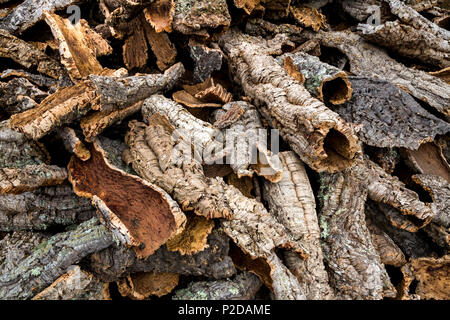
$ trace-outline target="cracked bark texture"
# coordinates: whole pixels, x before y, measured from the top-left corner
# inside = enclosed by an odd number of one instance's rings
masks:
[[[291,40],[295,41],[299,39],[303,39],[302,34],[302,28],[296,25],[290,24],[275,24],[259,18],[248,19],[245,28],[245,32],[253,36],[257,36],[268,37],[272,38],[277,34],[283,33],[288,35]]]
[[[327,29],[327,25],[326,18],[319,10],[309,5],[300,5],[298,6],[291,6],[290,11],[296,22],[300,24],[301,26],[311,28],[315,31],[319,31],[321,29]]]
[[[210,48],[203,44],[196,42],[191,39],[189,42],[190,56],[194,63],[194,71],[193,78],[194,82],[202,82],[209,78],[213,72],[221,69],[222,65],[223,54],[221,50],[217,48]]]
[[[231,259],[228,255],[229,247],[229,240],[221,231],[215,230],[208,236],[208,246],[204,250],[192,255],[182,255],[178,252],[171,252],[164,246],[157,250],[154,254],[143,260],[137,258],[134,251],[120,246],[114,245],[109,248],[91,255],[89,265],[92,272],[97,275],[104,281],[110,282],[119,280],[118,279],[131,273],[146,272],[164,272],[175,273],[183,275],[203,276],[216,279],[221,279],[231,277],[236,271],[233,263]]]
[[[263,39],[245,35],[235,30],[228,32],[219,39],[219,44],[227,57],[233,80],[240,85],[247,96],[252,98],[254,103],[273,128],[279,129],[281,135],[306,164],[317,171],[337,172],[351,166],[358,148],[356,138],[353,127],[346,123],[335,113],[329,109],[320,101],[312,97],[306,89],[297,81],[289,76],[286,70],[275,61],[269,54],[271,50]]]
[[[298,72],[302,74],[305,79],[304,86],[310,93],[322,101],[328,102],[334,105],[339,105],[349,100],[352,95],[352,84],[348,81],[346,72],[326,63],[322,62],[316,57],[303,52],[297,52],[295,53],[287,53],[279,57],[278,56],[278,61],[284,63],[286,69],[286,59],[295,66]]]
[[[93,217],[95,210],[91,205],[88,200],[77,197],[70,186],[66,185],[51,187],[45,187],[32,191],[16,195],[0,195],[0,230],[9,232],[13,231],[28,230],[33,230],[42,231],[55,226],[66,226],[83,222]]]
[[[277,183],[266,181],[263,183],[262,194],[264,199],[267,203],[271,214],[282,224],[286,227],[287,231],[292,234],[293,238],[302,243],[308,253],[308,257],[304,260],[296,253],[286,252],[284,257],[286,265],[298,279],[307,299],[314,300],[331,299],[333,294],[328,282],[328,277],[323,262],[324,258],[320,244],[320,230],[316,210],[314,195],[311,188],[310,183],[303,164],[293,151],[279,153],[283,170],[282,180]]]
[[[365,222],[364,207],[368,192],[365,186],[365,180],[361,180],[352,168],[343,172],[334,174],[321,174],[321,187],[319,195],[321,207],[319,215],[319,220],[321,231],[322,246],[331,284],[335,291],[336,297],[340,299],[382,299],[385,288],[393,287],[389,280],[387,273],[372,242],[371,236]]]
[[[48,287],[32,298],[32,300],[111,300],[109,293],[109,284],[101,281],[92,274],[81,269],[78,265],[69,266],[69,271],[61,276]]]
[[[350,101],[341,106],[336,106],[332,109],[339,114],[343,119],[351,123],[362,125],[358,135],[363,142],[369,145],[384,148],[401,147],[416,150],[422,143],[433,141],[436,135],[441,135],[450,131],[450,125],[444,121],[429,113],[424,109],[409,94],[386,81],[360,77],[350,77],[349,80],[353,89],[353,95]]]
[[[323,46],[336,48],[346,55],[349,60],[350,67],[350,71],[354,74],[358,76],[388,81],[409,93],[418,99],[424,101],[447,117],[450,117],[450,86],[440,79],[420,70],[409,68],[389,57],[386,51],[367,42],[357,34],[349,31],[340,31],[326,32],[320,31],[316,33],[304,33],[308,38],[319,40]]]
[[[20,113],[29,109],[33,108],[49,94],[41,90],[31,82],[25,78],[19,77],[21,78],[15,78],[10,80],[6,83],[0,83],[0,99],[1,109],[9,115]]]
[[[58,81],[50,77],[40,74],[34,74],[21,69],[5,69],[0,75],[1,80],[11,80],[15,78],[25,78],[30,82],[40,87],[44,87],[51,90],[55,91],[58,84]]]
[[[0,299],[29,299],[44,289],[59,277],[66,272],[68,267],[78,262],[83,258],[92,253],[103,249],[109,246],[113,243],[113,239],[111,235],[104,226],[98,224],[98,220],[94,218],[79,225],[76,229],[58,234],[46,239],[42,238],[38,241],[35,240],[36,235],[29,236],[31,233],[21,233],[22,237],[5,238],[0,241],[0,245],[4,254],[0,267],[1,271],[0,280]],[[28,255],[16,256],[21,254],[27,246],[27,241],[33,241],[28,247]]]
[[[258,277],[248,272],[237,274],[233,279],[210,281],[190,282],[186,288],[177,290],[172,298],[174,300],[252,300],[262,284]]]

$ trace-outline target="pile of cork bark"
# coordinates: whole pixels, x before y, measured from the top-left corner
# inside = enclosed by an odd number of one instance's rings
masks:
[[[434,0],[314,0],[0,0],[0,299],[450,299],[450,70],[450,2]]]

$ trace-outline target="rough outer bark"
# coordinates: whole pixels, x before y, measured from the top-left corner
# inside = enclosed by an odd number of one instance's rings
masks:
[[[354,74],[358,76],[383,80],[390,82],[409,93],[418,99],[427,103],[446,116],[450,117],[450,86],[441,80],[423,71],[406,67],[402,64],[389,57],[387,53],[382,49],[366,42],[358,35],[349,31],[326,32],[320,31],[317,33],[304,33],[308,38],[319,40],[323,46],[333,47],[338,49],[348,57],[350,66],[350,71]]]
[[[0,78],[3,80],[18,78],[25,78],[30,82],[40,87],[44,87],[51,90],[55,91],[58,84],[57,80],[41,74],[35,74],[19,69],[6,69],[0,74]]]
[[[27,29],[35,24],[39,21],[44,19],[44,12],[47,11],[52,12],[64,9],[69,6],[76,3],[82,2],[82,0],[26,0],[20,4],[7,16],[0,21],[0,29],[4,29],[15,34],[20,34]]]
[[[439,78],[443,81],[448,84],[450,84],[450,67],[447,67],[447,68],[433,72],[429,72],[429,74]]]
[[[358,150],[357,139],[354,133],[353,127],[344,122],[337,114],[326,108],[324,104],[311,96],[307,90],[297,81],[289,76],[286,70],[281,66],[267,53],[271,51],[263,39],[248,36],[236,31],[230,31],[220,38],[219,43],[226,54],[232,75],[237,83],[241,85],[246,95],[253,99],[254,103],[273,128],[279,129],[281,135],[290,145],[293,150],[314,170],[334,172],[347,168],[354,162],[355,155]]]
[[[45,21],[50,27],[52,33],[59,46],[61,62],[66,68],[71,79],[75,83],[92,74],[99,74],[104,70],[96,58],[95,47],[91,47],[94,43],[100,47],[107,48],[105,52],[110,52],[113,50],[109,45],[101,36],[97,35],[95,43],[86,36],[94,33],[85,20],[74,25],[69,20],[48,12],[44,12]]]
[[[261,0],[234,0],[234,5],[238,8],[243,9],[249,16],[255,8],[260,4]]]
[[[120,294],[125,297],[128,297],[135,300],[143,300],[148,298],[153,295],[160,297],[168,294],[178,285],[179,275],[172,273],[161,273],[149,272],[147,273],[136,273],[119,280],[117,284]]]
[[[321,189],[319,195],[321,203],[321,209],[319,215],[323,251],[330,278],[330,284],[334,288],[337,299],[382,299],[385,286],[392,287],[388,280],[389,279],[372,242],[370,234],[365,222],[364,213],[364,205],[368,192],[364,185],[365,181],[360,179],[354,170],[350,169],[343,172],[334,174],[321,174]]]
[[[277,182],[281,180],[283,172],[280,165],[280,161],[277,155],[268,150],[267,142],[263,139],[258,138],[259,130],[264,130],[259,114],[255,107],[243,101],[226,103],[224,106],[213,113],[213,118],[215,121],[214,126],[222,130],[225,137],[225,142],[229,140],[233,140],[233,149],[226,153],[230,160],[230,165],[239,178],[243,176],[252,176],[256,174],[263,177],[272,182]],[[251,159],[256,155],[258,159]]]
[[[127,249],[121,246],[113,246],[105,250],[96,253],[91,256],[89,265],[93,272],[106,282],[116,281],[121,277],[125,276],[131,273],[146,272],[157,272],[176,273],[182,275],[186,275],[203,276],[218,279],[231,277],[236,271],[233,263],[231,259],[228,255],[229,247],[229,239],[221,232],[214,230],[208,237],[208,246],[204,250],[192,255],[182,255],[178,252],[171,252],[164,246],[159,249],[152,255],[146,259],[142,260],[137,258],[133,250]]]
[[[178,251],[182,255],[188,254],[191,255],[202,251],[208,246],[207,243],[208,236],[211,232],[214,226],[214,222],[203,217],[199,216],[188,216],[186,226],[182,232],[174,237],[170,239],[166,242],[166,246],[169,251]]]
[[[386,233],[396,244],[400,248],[407,258],[411,257],[416,258],[425,256],[429,256],[433,254],[433,250],[429,242],[423,236],[420,232],[416,233],[412,233],[395,227],[391,224],[380,210],[376,203],[369,201],[366,203],[365,212],[366,216],[370,217],[371,221]]]
[[[23,133],[34,140],[38,140],[58,127],[80,119],[84,115],[93,108],[98,108],[99,100],[91,82],[85,81],[70,87],[60,89],[42,101],[37,107],[12,116],[10,120],[10,124],[12,128]]]
[[[387,21],[383,24],[376,26],[365,24],[358,25],[358,29],[362,32],[362,36],[369,41],[379,45],[406,57],[415,59],[424,63],[443,68],[450,66],[450,32],[434,24],[411,8],[397,0],[387,0],[393,12],[399,19],[395,21]]]
[[[157,33],[166,32],[172,32],[172,26],[173,16],[175,8],[175,2],[172,0],[160,0],[158,1],[153,1],[148,7],[144,8],[144,12],[146,20],[150,23]]]
[[[304,86],[310,93],[322,101],[329,102],[336,106],[342,104],[351,99],[353,91],[351,83],[347,80],[347,74],[339,69],[326,63],[320,61],[319,58],[315,57],[303,52],[297,52],[295,53],[288,53],[283,55],[278,58],[278,61],[284,63],[288,59],[305,78]]]
[[[146,65],[148,58],[148,48],[145,35],[143,24],[146,23],[140,15],[127,24],[128,29],[131,34],[126,39],[122,48],[123,52],[123,57],[124,63],[127,69],[140,68]]]
[[[391,265],[396,267],[400,267],[407,263],[405,256],[401,250],[389,236],[378,226],[372,221],[370,217],[366,216],[366,224],[370,232],[371,236],[372,242],[376,250],[380,257],[381,261],[384,265]]]
[[[176,92],[172,94],[173,100],[184,105],[188,107],[194,108],[213,107],[221,107],[225,103],[231,102],[233,99],[232,94],[227,91],[221,84],[215,82],[213,78],[209,78],[201,83],[194,85],[183,85],[183,90]]]
[[[290,24],[275,24],[259,18],[248,19],[245,28],[245,32],[253,36],[273,37],[277,34],[281,34],[282,33],[287,34],[292,41],[295,41],[299,39],[305,39],[302,35],[302,28],[298,26]]]
[[[159,69],[163,71],[167,69],[176,62],[177,51],[174,45],[168,37],[167,33],[163,32],[158,32],[151,26],[147,23],[143,23],[146,37],[152,51],[156,58],[156,63]],[[155,3],[160,2],[159,0]]]
[[[350,101],[341,106],[337,106],[333,108],[342,118],[349,122],[361,125],[361,129],[358,134],[361,140],[368,145],[385,148],[400,147],[416,150],[423,143],[432,141],[437,135],[444,134],[450,131],[450,125],[444,121],[431,114],[426,111],[407,93],[388,82],[381,80],[372,79],[363,77],[349,77],[353,91],[353,95]]]
[[[102,102],[101,111],[109,111],[126,108],[157,93],[170,90],[183,75],[185,70],[181,63],[177,63],[162,74],[153,74],[141,76],[123,77],[98,76],[92,75],[90,78]]]
[[[119,123],[126,118],[140,111],[142,106],[143,100],[122,109],[110,111],[98,111],[86,116],[81,120],[80,125],[82,129],[86,141],[91,142],[108,127],[116,123]]]
[[[265,9],[265,15],[269,18],[275,20],[282,19],[280,18],[285,18],[288,16],[291,4],[291,0],[262,0],[263,5]]]
[[[446,255],[440,258],[426,257],[415,259],[411,259],[409,263],[402,268],[404,279],[400,286],[405,290],[401,293],[408,298],[410,286],[414,279],[418,282],[414,293],[422,299],[446,300],[450,299],[450,290],[449,286],[450,278],[450,255]]]
[[[417,193],[406,188],[405,184],[396,177],[388,174],[383,169],[373,162],[365,158],[363,161],[357,161],[355,166],[352,168],[352,172],[359,180],[367,183],[368,197],[372,200],[385,205],[388,210],[390,208],[398,210],[404,216],[412,216],[411,224],[419,228],[425,227],[431,220],[433,216],[433,211],[428,204],[421,202]]]
[[[30,298],[44,289],[59,277],[66,272],[68,267],[78,262],[91,253],[104,249],[113,243],[113,239],[111,235],[104,226],[98,224],[98,220],[94,218],[79,225],[76,229],[58,234],[51,237],[47,240],[42,238],[39,242],[32,239],[28,240],[30,233],[21,233],[23,236],[11,238],[7,237],[0,241],[0,245],[5,253],[2,257],[5,257],[0,266],[1,271],[0,276],[0,299],[26,299]],[[22,255],[23,247],[27,246],[26,242],[32,240],[32,245],[28,246],[29,255]],[[21,252],[19,257],[17,257],[18,252]]]
[[[92,274],[83,270],[77,265],[69,267],[69,271],[61,276],[48,287],[32,298],[32,300],[111,300],[109,292],[109,284],[101,281]]]
[[[307,299],[320,300],[332,298],[332,291],[328,284],[328,277],[323,262],[323,254],[320,245],[320,230],[315,208],[316,206],[314,196],[303,164],[295,153],[288,151],[279,154],[282,163],[283,171],[282,181],[275,183],[265,181],[263,185],[263,197],[266,202],[271,213],[277,220],[286,227],[287,231],[291,233],[296,240],[302,243],[309,255],[307,259],[302,259],[299,255],[289,252],[285,253],[286,265],[299,280]]]
[[[290,11],[296,22],[305,27],[311,28],[315,31],[319,31],[321,29],[327,29],[326,18],[319,10],[308,5],[301,5],[299,6],[291,6]]]
[[[442,151],[441,147],[434,143],[432,142],[423,144],[416,150],[402,149],[401,153],[404,158],[406,163],[410,168],[416,172],[423,174],[432,174],[437,175],[443,178],[448,182],[450,182],[450,167]]]
[[[210,78],[212,73],[221,69],[222,63],[223,54],[221,50],[217,48],[210,48],[205,45],[190,39],[189,44],[190,52],[190,56],[194,63],[194,71],[193,78],[194,82],[203,82]]]
[[[175,9],[172,26],[175,31],[189,35],[196,35],[207,38],[210,36],[209,31],[217,32],[221,32],[225,30],[229,27],[231,20],[226,0],[202,0],[198,1],[190,0],[178,0],[175,5]]]
[[[80,159],[84,161],[88,160],[91,156],[89,151],[83,143],[78,137],[74,129],[65,126],[63,127],[57,128],[56,133],[62,140],[65,148],[67,151],[75,155]]]
[[[237,275],[233,279],[210,281],[206,281],[192,282],[188,284],[187,288],[177,290],[172,298],[174,300],[252,300],[262,284],[258,277],[251,273],[247,272],[244,272]]]
[[[20,168],[0,168],[0,195],[9,194],[18,194],[36,189],[40,187],[57,185],[63,183],[67,178],[67,170],[54,165],[40,164],[38,165],[33,164],[29,165],[26,165]]]
[[[88,200],[76,196],[73,192],[71,187],[66,185],[51,187],[46,187],[16,195],[4,195],[0,196],[0,230],[8,232],[22,230],[37,230],[42,231],[54,226],[65,226],[82,222],[91,218],[95,212],[94,208],[90,204]]]
[[[41,90],[25,78],[19,77],[21,78],[15,78],[11,80],[6,83],[0,83],[0,101],[1,109],[5,112],[10,115],[18,113],[25,111],[34,107],[44,98],[49,95],[47,93]]]
[[[6,31],[0,28],[0,57],[5,58],[9,58],[22,65],[27,68],[35,67],[37,71],[45,74],[57,80],[63,73],[63,70],[59,63],[55,60],[28,43],[10,34]]]
[[[139,257],[144,258],[148,257],[169,239],[182,231],[186,222],[186,218],[177,205],[163,190],[114,166],[105,155],[106,151],[102,148],[101,144],[95,141],[89,149],[91,153],[91,158],[84,162],[73,156],[69,164],[69,178],[77,195],[91,199],[106,226],[117,236],[124,245],[133,247]]]

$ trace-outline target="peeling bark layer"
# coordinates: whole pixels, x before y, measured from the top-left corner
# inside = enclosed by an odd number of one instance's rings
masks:
[[[230,31],[220,38],[219,43],[227,56],[231,72],[235,81],[241,85],[245,94],[253,99],[256,106],[273,127],[279,129],[282,137],[286,140],[303,161],[315,170],[334,172],[347,168],[354,162],[354,158],[358,149],[355,135],[352,127],[346,123],[335,113],[330,110],[321,102],[311,97],[308,91],[297,81],[290,77],[284,69],[268,54],[270,50],[264,40],[258,38],[247,36],[236,31]]]
[[[168,32],[172,32],[172,26],[173,16],[175,8],[175,1],[171,0],[161,0],[157,1],[154,1],[146,8],[144,10],[146,20],[150,23],[157,33],[164,32],[162,31]]]
[[[61,127],[56,130],[57,135],[60,137],[63,142],[65,149],[79,158],[84,161],[88,160],[91,156],[89,151],[83,143],[77,136],[75,130],[69,127]]]
[[[304,27],[311,27],[314,31],[318,31],[321,29],[327,29],[326,21],[326,17],[317,9],[306,5],[302,5],[300,6],[291,6],[290,11],[292,15],[297,22]]]
[[[144,272],[140,273],[134,273],[118,281],[118,287],[119,291],[122,296],[137,300],[143,300],[148,298],[153,295],[161,297],[170,293],[178,284],[179,278],[179,274],[169,273]]]

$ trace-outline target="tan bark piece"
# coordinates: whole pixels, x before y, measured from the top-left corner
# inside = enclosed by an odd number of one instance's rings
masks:
[[[290,11],[295,20],[303,27],[311,28],[315,31],[319,31],[321,29],[327,29],[326,18],[318,9],[305,5],[299,6],[291,6]]]
[[[79,158],[84,161],[88,160],[91,156],[89,151],[81,140],[77,136],[75,130],[69,127],[61,127],[56,130],[57,135],[62,139],[65,149]]]
[[[147,299],[152,296],[162,297],[168,294],[178,285],[180,275],[172,273],[143,272],[141,273],[135,273],[130,275],[125,278],[118,281],[118,288],[121,295],[136,300],[142,300]]]
[[[166,32],[172,32],[172,26],[173,16],[175,9],[175,1],[171,0],[158,0],[152,2],[148,7],[144,8],[144,14],[146,19],[151,25],[155,30],[158,33],[165,31]]]

